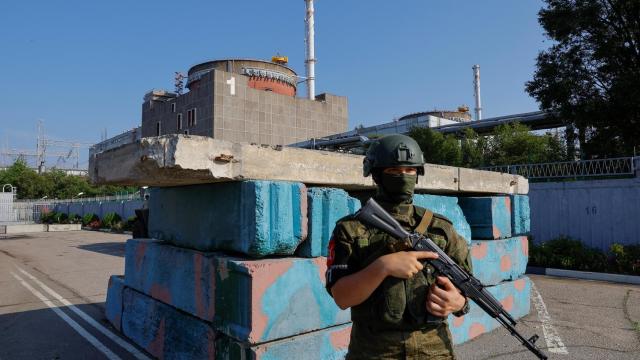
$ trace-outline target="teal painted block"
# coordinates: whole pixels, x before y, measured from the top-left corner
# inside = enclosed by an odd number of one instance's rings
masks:
[[[530,230],[530,214],[529,197],[526,195],[511,195],[512,213],[512,235],[525,235],[529,234]]]
[[[470,249],[474,276],[480,280],[484,285],[495,285],[505,281],[514,280],[519,278],[525,273],[528,260],[528,238],[523,236],[499,240],[473,240]]]
[[[459,198],[460,206],[471,228],[471,234],[473,239],[502,239],[512,237],[511,222],[511,198],[508,196],[492,196],[490,197],[463,197]]]
[[[341,189],[327,188],[310,188],[307,193],[309,233],[307,240],[301,244],[297,252],[298,256],[307,257],[327,256],[328,244],[335,225],[336,221],[345,216],[355,213],[361,206],[360,201],[352,197],[345,191]]]
[[[413,203],[418,206],[426,208],[433,212],[444,216],[452,222],[457,233],[463,237],[467,242],[469,244],[471,240],[471,228],[461,208],[458,203],[458,197],[423,194],[414,194]]]
[[[213,321],[215,310],[215,279],[216,263],[214,257],[215,253],[205,253],[190,249],[176,247],[156,240],[140,239],[131,239],[126,242],[125,261],[125,285],[163,302],[204,320]]]
[[[329,360],[345,359],[350,339],[351,324],[346,324],[270,342],[254,345],[239,342],[222,335],[216,342],[216,359],[221,360],[247,359],[258,360],[284,360],[288,359],[305,360],[314,360],[318,359]]]
[[[515,281],[503,282],[495,286],[487,287],[487,289],[496,299],[500,301],[504,308],[511,314],[514,319],[519,319],[529,314],[530,308],[531,282],[529,278],[525,276]],[[448,322],[453,338],[454,344],[460,344],[470,340],[480,335],[491,331],[502,326],[489,315],[488,315],[478,306],[472,301],[470,305],[470,312],[466,315],[462,317],[449,316]]]
[[[215,251],[222,250],[240,253],[255,257],[263,257],[269,255],[292,255],[298,246],[307,236],[307,204],[306,187],[300,183],[268,181],[243,181],[236,182],[161,188],[152,189],[149,202],[149,233],[151,237],[168,241],[178,246],[204,251]]]
[[[228,257],[219,257],[216,284],[216,309],[214,321],[217,330],[241,342],[253,344],[279,339],[350,322],[350,311],[340,310],[324,288],[326,267],[326,259],[321,257],[317,258],[290,258],[251,260],[246,260]]]
[[[124,280],[122,276],[117,275],[113,275],[109,278],[105,308],[105,316],[110,323],[119,331],[121,331],[122,303],[122,295],[124,287]]]
[[[155,357],[162,359],[215,359],[215,333],[209,323],[189,315],[161,302],[129,288],[125,288],[123,294],[122,332],[128,338]]]

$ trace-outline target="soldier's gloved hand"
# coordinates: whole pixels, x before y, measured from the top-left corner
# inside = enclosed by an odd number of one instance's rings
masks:
[[[437,253],[425,251],[401,251],[385,255],[375,260],[380,263],[386,276],[393,276],[399,278],[406,279],[410,278],[423,269],[423,266],[419,259],[437,259]]]
[[[461,310],[465,306],[466,299],[447,277],[442,276],[438,276],[435,283],[431,285],[429,293],[427,296],[426,308],[431,314],[442,317],[446,317],[451,313]]]

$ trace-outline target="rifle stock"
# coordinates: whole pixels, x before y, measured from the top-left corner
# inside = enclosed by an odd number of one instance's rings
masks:
[[[440,275],[447,276],[456,287],[467,297],[474,301],[478,306],[502,325],[528,349],[540,359],[547,359],[546,355],[534,344],[539,335],[534,335],[528,339],[524,338],[515,328],[517,322],[491,294],[486,290],[484,285],[476,278],[467,272],[456,263],[429,238],[421,234],[411,233],[406,230],[373,199],[369,199],[367,203],[357,212],[355,217],[363,223],[379,229],[400,240],[409,240],[416,251],[431,251],[438,254],[438,258],[427,260]]]

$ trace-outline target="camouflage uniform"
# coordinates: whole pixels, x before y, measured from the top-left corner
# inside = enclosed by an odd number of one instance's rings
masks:
[[[429,287],[435,281],[433,266],[427,265],[423,270],[411,278],[406,280],[388,276],[366,301],[351,308],[353,326],[347,359],[453,359],[452,338],[445,319],[429,314],[426,309],[426,299]],[[350,215],[337,222],[329,246],[327,278],[327,289],[331,295],[331,288],[340,278],[360,271],[381,256],[397,251],[408,250],[402,242],[393,238],[380,230],[366,226]],[[471,272],[471,261],[466,241],[456,233],[451,222],[443,216],[435,213],[425,233],[455,261],[466,270]],[[379,201],[384,208],[410,232],[417,227],[426,210],[410,204],[393,204]]]

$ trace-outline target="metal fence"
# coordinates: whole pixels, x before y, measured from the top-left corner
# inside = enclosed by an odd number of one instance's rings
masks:
[[[536,164],[523,164],[487,167],[479,168],[482,170],[486,170],[520,175],[530,179],[572,178],[595,177],[631,176],[635,175],[636,167],[634,163],[635,157],[626,157],[624,158],[601,159],[595,160],[587,160],[568,162],[542,163]]]

